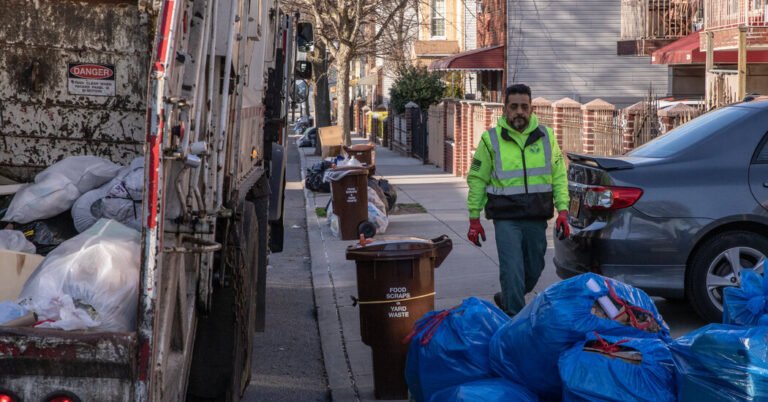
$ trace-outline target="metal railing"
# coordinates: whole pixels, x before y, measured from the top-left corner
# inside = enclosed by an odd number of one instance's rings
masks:
[[[491,127],[496,125],[498,120],[503,114],[504,113],[503,109],[503,105],[499,104],[499,106],[497,107],[490,107],[491,113],[490,121],[490,125],[489,126]]]
[[[707,100],[706,110],[710,110],[724,106],[738,101],[738,76],[736,71],[726,71],[722,70],[718,72],[708,72],[706,82],[709,87],[707,91],[710,95]]]
[[[549,106],[539,106],[535,107],[534,113],[535,113],[538,119],[540,125],[544,125],[548,127],[553,127],[554,122],[553,115],[553,109],[550,104]]]
[[[488,128],[485,122],[485,108],[481,107],[474,107],[472,115],[472,126],[470,135],[471,141],[471,149],[474,150],[479,142],[482,134]]]
[[[560,128],[563,140],[563,152],[572,152],[581,153],[583,149],[582,132],[582,110],[579,108],[565,108],[563,111],[563,120]]]
[[[768,0],[704,0],[705,17],[704,22],[704,26],[706,30],[713,30],[743,26],[748,27],[768,27]]]
[[[428,111],[428,157],[429,161],[437,166],[442,167],[444,164],[444,142],[446,137],[445,126],[446,113],[445,112],[445,104],[442,102],[438,104],[431,106]]]
[[[405,115],[394,116],[394,133],[393,142],[404,145],[407,143],[407,138],[408,134],[407,129],[407,125]]]
[[[661,123],[658,114],[659,103],[655,97],[649,97],[648,100],[644,101],[642,110],[635,119],[633,136],[634,135],[636,148],[654,139],[662,134],[661,129]]]
[[[672,39],[685,37],[691,33],[700,29],[703,23],[702,19],[701,0],[621,0],[621,40],[646,39]]]
[[[622,123],[623,115],[620,110],[599,110],[595,112],[593,124],[594,138],[594,155],[621,155],[623,152],[623,136]]]
[[[446,120],[446,140],[454,140],[454,123],[457,104],[452,103],[447,106],[445,118]]]

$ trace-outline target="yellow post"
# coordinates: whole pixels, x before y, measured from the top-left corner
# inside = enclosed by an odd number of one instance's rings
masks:
[[[746,93],[747,65],[747,50],[746,35],[747,27],[740,27],[739,30],[738,57],[738,85],[737,100],[740,101],[745,97]]]

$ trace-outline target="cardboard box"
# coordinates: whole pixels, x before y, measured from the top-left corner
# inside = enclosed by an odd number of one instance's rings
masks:
[[[27,280],[37,268],[44,258],[43,256],[5,250],[0,250],[0,300],[16,300]]]
[[[340,125],[324,127],[318,129],[318,137],[320,141],[321,149],[321,156],[323,159],[329,157],[334,157],[342,153],[342,146],[344,143],[343,131]]]

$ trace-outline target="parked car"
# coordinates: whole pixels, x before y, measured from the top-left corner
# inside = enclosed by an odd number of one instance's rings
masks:
[[[622,156],[612,157],[570,154],[569,179],[571,236],[555,240],[555,264],[559,277],[566,278],[585,272],[596,272],[642,288],[652,295],[675,299],[687,298],[702,317],[711,321],[721,321],[724,288],[739,285],[741,269],[753,268],[762,274],[762,266],[768,252],[768,100],[760,99],[725,107],[705,114]]]

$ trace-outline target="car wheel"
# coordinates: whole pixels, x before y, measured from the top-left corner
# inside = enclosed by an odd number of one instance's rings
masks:
[[[711,322],[718,322],[722,321],[723,301],[723,290],[728,287],[740,286],[740,274],[743,269],[750,269],[760,265],[756,272],[763,274],[762,263],[768,254],[768,238],[752,232],[742,231],[732,231],[723,233],[704,242],[693,257],[687,277],[686,292],[694,309],[703,318]]]

